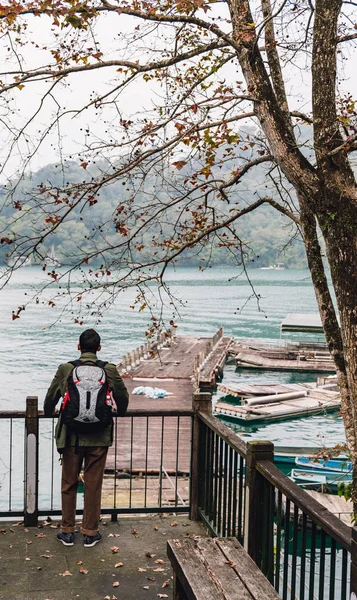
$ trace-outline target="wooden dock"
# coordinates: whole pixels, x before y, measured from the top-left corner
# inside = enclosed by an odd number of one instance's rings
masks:
[[[216,414],[234,419],[243,422],[263,421],[264,422],[281,420],[339,410],[341,403],[339,392],[331,387],[318,387],[316,383],[308,383],[279,385],[269,384],[257,386],[239,385],[221,385],[217,387],[227,395],[242,398],[242,404],[236,405],[221,400],[216,403],[214,409]]]
[[[148,343],[126,355],[120,362],[117,367],[129,391],[129,417],[116,420],[115,444],[109,449],[106,468],[110,471],[127,471],[133,473],[161,473],[163,468],[168,473],[175,472],[176,467],[181,474],[189,474],[190,466],[191,440],[191,419],[193,394],[199,391],[212,391],[222,374],[223,366],[226,361],[232,339],[225,337],[221,327],[212,338],[165,335],[161,335],[155,343]],[[146,396],[133,394],[133,390],[138,386],[164,389],[170,394],[165,397],[153,399]]]
[[[254,342],[254,340],[246,340],[232,343],[229,350],[229,355],[235,359],[237,364],[240,368],[259,369],[279,371],[322,372],[335,372],[335,366],[329,352],[325,348],[304,347],[300,344],[283,346],[273,346],[266,344]]]

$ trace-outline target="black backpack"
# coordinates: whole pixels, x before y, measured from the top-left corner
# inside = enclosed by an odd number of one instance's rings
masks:
[[[112,423],[113,417],[113,408],[112,399],[104,367],[108,363],[97,360],[95,363],[85,363],[79,360],[70,362],[74,367],[67,380],[67,390],[62,401],[61,412],[61,424],[65,424],[70,430],[76,433],[84,433],[97,432]]]

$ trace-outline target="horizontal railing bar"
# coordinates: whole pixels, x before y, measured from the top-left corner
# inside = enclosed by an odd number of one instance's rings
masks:
[[[234,432],[221,422],[215,417],[207,413],[198,412],[198,415],[201,421],[203,422],[214,431],[227,443],[235,450],[246,459],[247,450],[245,442],[237,436]]]
[[[256,469],[273,485],[291,501],[302,510],[320,527],[330,536],[338,542],[342,547],[351,552],[352,548],[351,537],[351,528],[312,497],[304,490],[298,486],[278,469],[270,460],[261,460],[256,463]]]
[[[161,410],[154,409],[150,410],[144,409],[128,409],[124,417],[119,417],[114,414],[114,418],[139,417],[144,417],[179,416],[193,416],[194,412],[191,410],[181,410],[159,409]],[[22,411],[8,411],[6,412],[0,412],[0,419],[21,418],[25,418],[26,413]],[[54,414],[50,417],[45,416],[44,413],[39,411],[38,418],[42,419],[57,418],[59,413]]]

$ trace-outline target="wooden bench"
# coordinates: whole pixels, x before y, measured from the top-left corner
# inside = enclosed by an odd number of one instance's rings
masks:
[[[174,571],[174,600],[276,600],[281,598],[259,569],[255,563],[235,538],[196,538],[198,539],[169,540],[167,544],[167,553]]]

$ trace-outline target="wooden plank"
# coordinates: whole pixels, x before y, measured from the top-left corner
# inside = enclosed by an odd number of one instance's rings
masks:
[[[233,565],[222,550],[219,541],[213,538],[202,538],[197,540],[196,545],[197,549],[200,554],[201,559],[210,576],[214,581],[218,589],[222,590],[224,597],[228,599],[251,600],[255,597],[247,589],[245,583],[245,579],[241,577]],[[228,548],[233,549],[234,542],[228,539],[225,545]]]
[[[203,563],[198,554],[194,551],[194,545],[192,540],[181,540],[176,539],[167,541],[167,554],[175,573],[179,580],[186,596],[187,600],[228,600],[226,596],[219,590],[210,576],[208,571],[203,567]]]
[[[242,547],[236,539],[233,543],[226,539],[218,539],[217,543],[225,557],[233,565],[232,569],[235,570],[238,576],[244,584],[252,597],[256,600],[280,600],[280,596],[263,574],[252,559]]]

